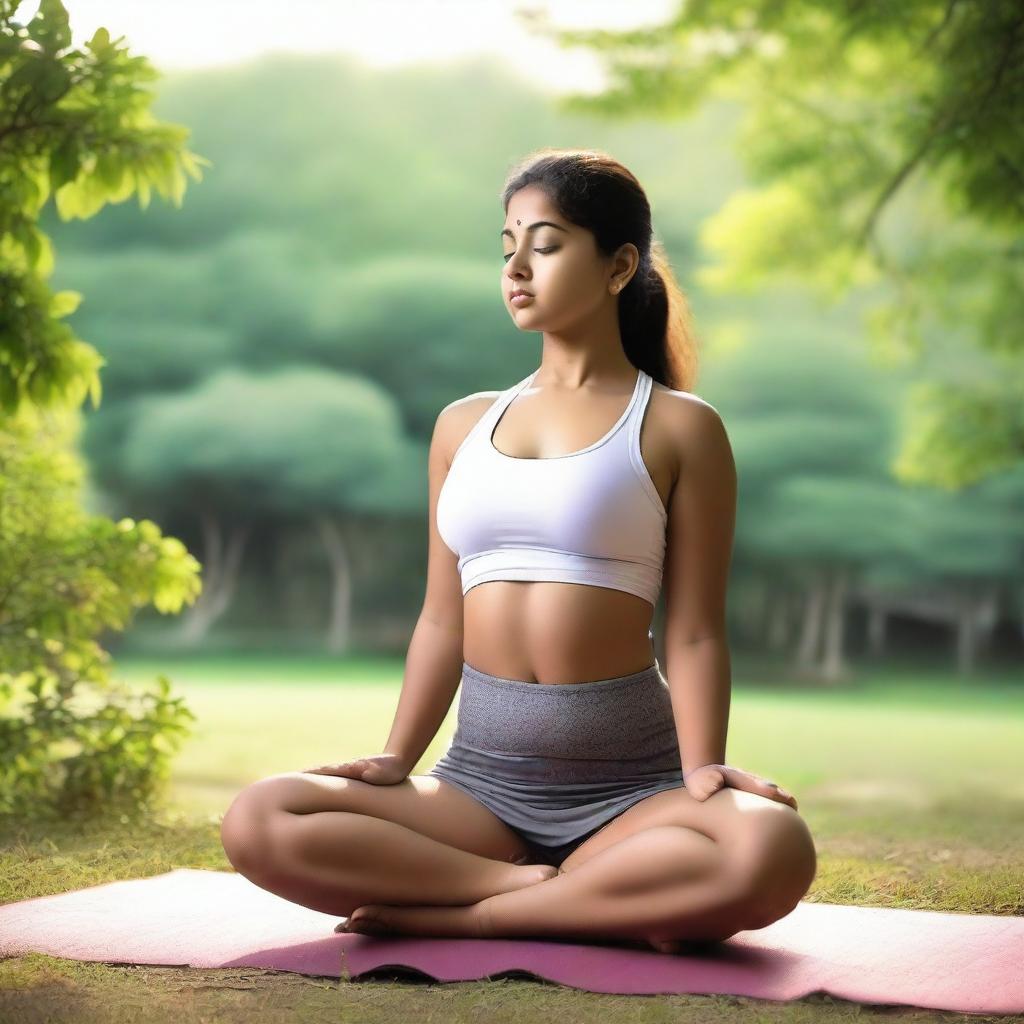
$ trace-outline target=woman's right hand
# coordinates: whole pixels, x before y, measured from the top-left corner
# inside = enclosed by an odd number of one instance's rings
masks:
[[[407,777],[411,768],[403,758],[396,754],[382,753],[341,763],[329,764],[303,770],[304,773],[339,776],[359,780],[376,785],[391,785],[399,783]]]

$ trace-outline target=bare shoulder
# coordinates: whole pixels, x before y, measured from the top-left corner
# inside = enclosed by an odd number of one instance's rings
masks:
[[[679,410],[675,415],[686,415],[689,411],[697,409],[712,410],[717,416],[717,410],[708,402],[692,392],[672,389],[657,381],[653,381],[653,395],[666,396],[659,400],[666,409]],[[699,411],[696,415],[700,415]]]
[[[502,393],[498,390],[475,392],[451,402],[442,409],[438,416],[435,430],[449,463],[453,454],[472,429]]]
[[[656,381],[653,384],[653,394],[660,397],[651,400],[658,402],[660,407],[665,410],[664,415],[673,417],[679,425],[689,422],[696,424],[715,419],[722,420],[717,410],[713,405],[694,393],[680,390],[674,390]]]
[[[677,472],[687,464],[701,457],[731,463],[731,451],[724,423],[717,409],[704,399],[690,392],[672,389],[654,381],[652,404],[659,427],[658,433],[673,458]]]

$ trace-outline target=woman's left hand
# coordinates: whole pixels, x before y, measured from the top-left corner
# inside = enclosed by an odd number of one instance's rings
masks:
[[[744,790],[787,804],[797,810],[797,801],[793,795],[762,777],[735,767],[718,764],[709,764],[693,770],[684,775],[684,786],[695,799],[703,801],[719,790],[728,787]]]

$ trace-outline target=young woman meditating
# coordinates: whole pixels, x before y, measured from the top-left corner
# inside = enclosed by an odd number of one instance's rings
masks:
[[[347,917],[347,930],[367,933],[637,941],[667,952],[766,926],[794,909],[817,871],[814,841],[790,794],[756,774],[725,764],[731,685],[725,611],[736,507],[736,472],[728,437],[716,409],[691,393],[695,350],[685,301],[652,228],[649,201],[634,175],[604,152],[542,149],[517,166],[502,190],[503,299],[518,329],[542,334],[540,366],[505,390],[478,392],[449,404],[438,416],[429,452],[429,561],[424,604],[410,642],[395,719],[383,753],[258,780],[239,793],[223,819],[221,839],[231,864],[255,883],[301,905]],[[409,775],[436,734],[461,684],[457,730],[450,747],[427,774]],[[665,590],[665,672],[655,657],[650,626],[661,590]]]

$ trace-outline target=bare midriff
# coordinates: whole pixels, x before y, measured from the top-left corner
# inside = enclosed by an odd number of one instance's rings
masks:
[[[471,588],[464,596],[463,655],[468,665],[494,676],[548,684],[569,684],[616,677],[641,671],[655,663],[654,647],[649,635],[654,608],[647,600],[627,592],[599,586],[543,581],[490,581]]]

